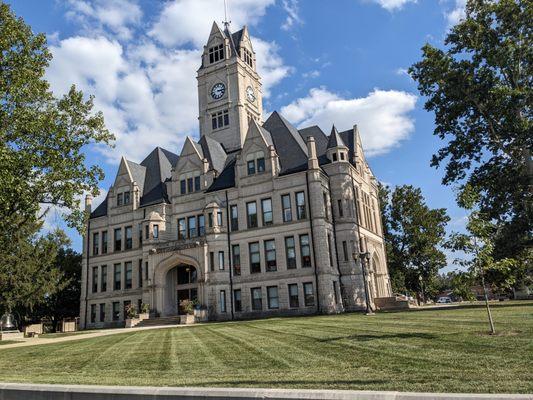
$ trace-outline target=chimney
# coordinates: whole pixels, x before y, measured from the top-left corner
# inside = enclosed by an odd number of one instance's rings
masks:
[[[314,138],[314,137],[310,136],[307,138],[308,160],[308,169],[318,169],[319,167],[317,156],[316,145]]]
[[[85,196],[85,211],[89,213],[91,213],[92,209],[92,205],[93,197],[90,193]]]

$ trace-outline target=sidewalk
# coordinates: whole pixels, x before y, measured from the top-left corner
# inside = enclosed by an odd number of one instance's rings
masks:
[[[40,337],[36,338],[26,338],[19,342],[5,345],[0,345],[0,352],[4,349],[48,344],[72,341],[91,338],[124,333],[134,332],[143,330],[156,329],[183,327],[187,325],[166,325],[162,326],[139,327],[129,328],[102,329],[96,332],[73,334],[75,335],[53,338]]]

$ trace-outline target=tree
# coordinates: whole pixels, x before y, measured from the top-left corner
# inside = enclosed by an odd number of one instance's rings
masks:
[[[431,165],[437,167],[445,165],[444,183],[457,185],[461,193],[468,185],[479,193],[479,209],[486,219],[495,221],[498,227],[495,254],[498,258],[516,257],[533,245],[533,166],[532,154],[533,144],[532,116],[533,46],[533,3],[529,0],[468,0],[466,4],[466,18],[450,30],[445,41],[445,51],[427,44],[422,48],[423,58],[409,69],[410,74],[418,83],[419,92],[428,98],[424,108],[435,113],[436,127],[434,133],[446,143],[432,158]]]
[[[61,289],[50,295],[46,295],[36,311],[40,316],[51,319],[53,326],[53,331],[56,332],[58,323],[65,318],[76,317],[79,315],[81,290],[81,266],[82,256],[70,247],[59,247],[55,262],[55,266],[60,274],[55,286]]]
[[[389,270],[393,290],[399,292],[415,292],[423,299],[435,295],[438,288],[438,270],[446,265],[446,256],[439,248],[445,237],[445,227],[449,219],[445,209],[430,209],[426,204],[420,189],[407,185],[396,187],[392,193],[386,186],[380,185],[379,192]]]
[[[84,214],[80,207],[80,200],[84,192],[98,194],[98,181],[103,178],[103,170],[95,165],[86,165],[85,148],[93,144],[109,144],[113,137],[105,127],[102,113],[93,111],[93,98],[84,99],[84,95],[73,86],[67,94],[58,100],[50,90],[48,82],[44,79],[45,71],[52,57],[43,34],[34,35],[30,27],[14,15],[8,5],[0,2],[0,281],[0,308],[32,307],[43,298],[43,293],[51,294],[58,288],[53,285],[58,276],[53,264],[54,259],[53,252],[61,243],[60,236],[38,236],[42,219],[51,207],[63,209],[66,221],[81,232],[84,225]]]
[[[18,251],[8,253],[2,252],[2,257],[0,261],[0,312],[9,312],[15,309],[27,309],[31,310],[49,294],[64,289],[61,280],[61,271],[57,268],[56,261],[59,249],[68,244],[69,240],[62,231],[56,231],[43,235],[33,234],[28,241],[28,233],[25,229],[30,225],[24,224],[19,232],[20,237],[12,237],[13,241],[22,247]],[[6,242],[0,242],[0,249],[3,251]]]
[[[60,99],[55,98],[44,76],[52,56],[47,47],[44,34],[33,35],[31,28],[13,14],[8,5],[0,3],[0,171],[0,233],[8,238],[15,227],[13,221],[21,223],[43,216],[50,206],[56,206],[68,211],[67,219],[70,224],[81,230],[83,226],[83,216],[78,204],[84,192],[92,192],[93,196],[98,194],[98,181],[103,178],[103,170],[96,165],[86,166],[86,158],[84,150],[88,145],[98,143],[109,144],[113,137],[105,127],[102,113],[93,111],[93,97],[85,101],[82,93],[72,86],[69,92]]]

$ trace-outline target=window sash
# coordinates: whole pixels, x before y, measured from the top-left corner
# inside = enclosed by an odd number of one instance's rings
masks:
[[[302,267],[311,267],[311,259],[309,241],[309,236],[306,234],[302,235],[300,235],[300,248],[302,263]]]
[[[258,242],[254,242],[249,244],[250,266],[250,273],[260,273],[261,271],[260,254],[259,244]]]
[[[288,222],[292,221],[292,212],[291,208],[290,195],[287,194],[282,196],[282,200],[283,220],[284,222]]]
[[[188,237],[191,238],[196,237],[197,233],[196,228],[196,217],[192,216],[193,217],[188,217]]]
[[[125,249],[127,250],[132,249],[133,245],[132,228],[131,226],[127,226],[129,227],[125,227]]]
[[[253,288],[251,289],[252,303],[252,310],[257,311],[262,310],[262,297],[261,288]]]
[[[313,285],[312,283],[305,283],[303,284],[304,292],[304,302],[305,306],[314,306],[315,302],[314,296]]]
[[[297,215],[297,220],[305,219],[306,217],[305,193],[303,192],[297,192],[296,195]]]
[[[287,265],[287,269],[294,269],[297,267],[296,262],[296,253],[295,242],[294,237],[290,236],[292,237],[286,237],[285,240],[286,257]]]
[[[288,285],[289,299],[289,307],[292,308],[298,308],[299,306],[298,285],[296,284],[290,284]]]
[[[272,225],[273,221],[272,204],[272,202],[270,198],[268,199],[264,199],[261,201],[262,213],[263,221],[263,225]]]
[[[240,289],[236,289],[235,291],[234,289],[234,308],[236,312],[241,312],[242,310],[242,298],[241,291]]]
[[[232,205],[230,208],[230,218],[231,230],[234,231],[238,231],[238,206],[236,205]]]
[[[232,245],[232,259],[233,273],[236,277],[241,275],[241,271],[240,250],[240,246],[238,245]]]
[[[270,272],[275,271],[277,270],[276,257],[275,240],[269,240],[264,242],[266,266],[266,271]]]
[[[257,209],[256,202],[250,202],[248,203],[247,204],[247,220],[248,228],[255,228],[258,226],[257,223]]]
[[[279,308],[278,287],[276,286],[270,286],[272,287],[267,287],[267,294],[268,308],[271,309],[277,309]]]

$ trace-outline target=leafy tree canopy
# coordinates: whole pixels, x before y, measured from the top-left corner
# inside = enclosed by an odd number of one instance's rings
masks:
[[[425,44],[422,59],[410,68],[410,74],[418,83],[419,92],[428,98],[424,108],[435,113],[436,128],[434,133],[446,143],[431,160],[432,166],[445,166],[443,184],[457,184],[462,192],[467,185],[479,192],[479,210],[485,217],[498,223],[497,248],[498,258],[514,257],[533,244],[533,170],[532,151],[533,147],[532,108],[533,4],[530,0],[468,0],[466,4],[466,18],[450,30],[445,41],[445,50]]]
[[[449,219],[445,209],[432,209],[427,206],[420,189],[409,185],[398,186],[391,192],[388,187],[380,185],[379,191],[381,212],[383,217],[384,236],[386,244],[388,264],[393,290],[399,292],[415,292],[425,296],[434,295],[438,287],[438,270],[446,265],[446,255],[439,249],[446,235],[445,228]]]

